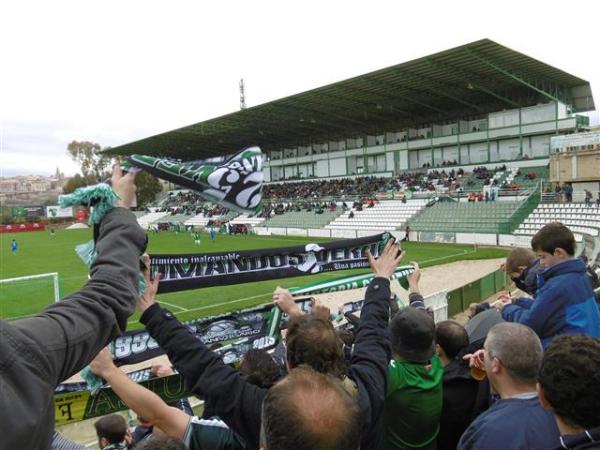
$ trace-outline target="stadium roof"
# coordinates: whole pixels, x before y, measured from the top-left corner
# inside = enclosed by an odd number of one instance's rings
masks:
[[[595,109],[589,82],[487,39],[475,42],[273,101],[116,147],[111,149],[111,153],[124,155],[136,153],[168,156],[185,159],[197,159],[234,153],[247,146],[258,145],[264,150],[276,150],[311,143],[318,143],[363,135],[381,134],[385,131],[396,131],[425,124],[440,123],[461,118],[474,118],[494,111],[534,105],[539,103],[558,100],[571,106],[574,112],[590,111]]]

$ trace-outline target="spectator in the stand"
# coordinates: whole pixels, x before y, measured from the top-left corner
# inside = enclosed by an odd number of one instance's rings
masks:
[[[553,413],[561,436],[553,449],[570,449],[579,450],[600,448],[600,378],[600,340],[585,336],[564,335],[555,339],[545,352],[538,379],[538,394],[542,405]]]
[[[128,209],[133,201],[135,190],[133,174],[123,175],[118,165],[112,175],[112,186],[120,199],[113,210],[106,215],[100,224],[96,245],[97,256],[90,270],[90,279],[83,288],[31,318],[8,322],[0,320],[0,428],[11,431],[3,433],[1,446],[5,448],[40,449],[49,447],[54,431],[54,390],[56,385],[83,369],[101,348],[125,330],[128,317],[134,312],[140,269],[140,257],[146,246],[146,237],[133,214]],[[68,405],[59,408],[59,412],[67,416],[71,413]]]
[[[443,383],[443,403],[440,421],[440,430],[437,441],[437,446],[440,450],[456,448],[460,438],[471,422],[478,391],[478,383],[471,375],[468,363],[462,359],[469,346],[469,337],[465,328],[457,322],[450,320],[436,323],[436,349],[444,368]]]
[[[103,450],[123,450],[127,448],[126,438],[130,439],[130,436],[126,421],[121,415],[115,414],[111,414],[103,417],[94,423],[94,425],[98,439],[99,447]]]
[[[355,215],[354,216],[354,212],[355,211],[351,210],[348,215],[349,220],[350,219],[353,219]]]
[[[423,308],[422,297],[418,291],[418,283],[420,276],[419,266],[415,264],[415,271],[408,278],[411,295],[409,299],[413,307],[404,308],[394,315],[390,324],[390,336],[393,358],[388,369],[388,385],[385,403],[385,432],[384,449],[409,449],[435,450],[442,407],[442,386],[443,368],[439,357],[435,351],[435,326],[432,316]]]
[[[573,200],[573,189],[572,184],[569,183],[565,183],[563,189],[565,196],[565,200],[567,203],[571,203]]]
[[[535,297],[537,289],[537,275],[542,268],[539,260],[536,255],[532,250],[525,248],[514,248],[508,255],[505,262],[502,266],[503,271],[508,275],[515,284],[517,288],[527,293],[533,297]]]
[[[598,191],[596,202],[596,205],[599,209],[600,207],[600,191]]]
[[[592,192],[590,190],[586,189],[584,189],[585,195],[585,205],[589,207],[591,207],[592,206],[593,196]]]
[[[317,372],[308,367],[300,367],[292,370],[289,375],[270,389],[263,402],[261,426],[261,450],[294,450],[299,448],[314,449],[357,450],[361,447],[361,411],[355,400],[337,378]]]
[[[540,259],[540,264],[544,269],[537,275],[537,299],[519,298],[513,304],[509,298],[495,304],[506,321],[522,323],[530,327],[538,334],[545,348],[549,345],[553,337],[560,334],[586,334],[600,338],[600,313],[590,281],[586,273],[587,269],[584,262],[574,257],[576,244],[573,233],[561,223],[546,224],[532,239],[531,246]]]
[[[273,300],[280,305],[287,305],[281,309],[294,316],[288,328],[286,362],[289,370],[305,364],[318,371],[340,377],[347,389],[356,399],[363,416],[360,444],[362,450],[380,448],[383,437],[381,430],[387,371],[390,353],[386,327],[389,318],[390,278],[403,256],[392,238],[377,261],[367,254],[375,276],[366,292],[360,325],[356,333],[350,366],[344,374],[346,368],[341,344],[328,318],[305,316],[297,308],[289,292],[277,289]],[[191,392],[209,400],[218,416],[245,441],[248,449],[259,448],[261,405],[268,391],[249,383],[240,372],[224,364],[219,355],[212,352],[169,312],[164,310],[152,300],[140,298],[141,320],[185,380]]]
[[[536,393],[536,381],[543,354],[542,346],[539,339],[531,329],[521,324],[501,323],[491,328],[484,343],[484,349],[466,357],[474,366],[485,370],[493,391],[501,397],[490,408],[475,419],[462,436],[458,446],[458,450],[502,450],[509,449],[513,450],[550,449],[554,448],[559,439],[558,429],[552,415],[542,408]]]

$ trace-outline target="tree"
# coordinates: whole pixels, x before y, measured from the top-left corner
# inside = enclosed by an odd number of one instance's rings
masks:
[[[85,178],[78,174],[76,174],[76,175],[68,180],[63,187],[63,194],[69,194],[76,190],[78,188],[86,186],[89,183],[87,183]]]
[[[141,172],[136,175],[135,184],[137,188],[136,193],[138,207],[142,207],[152,202],[157,194],[162,191],[162,187],[158,179],[152,175],[146,172]]]
[[[80,167],[83,177],[87,180],[94,178],[96,183],[110,176],[109,169],[112,163],[111,158],[104,154],[103,150],[99,144],[87,141],[73,141],[68,144],[67,150],[70,156]]]

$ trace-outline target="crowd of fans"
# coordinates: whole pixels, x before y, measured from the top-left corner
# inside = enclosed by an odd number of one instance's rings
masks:
[[[390,278],[406,254],[392,238],[377,259],[367,254],[374,277],[366,291],[360,317],[353,317],[343,332],[333,327],[330,311],[316,300],[310,313],[300,310],[289,291],[277,287],[272,300],[288,317],[284,338],[273,355],[259,350],[246,353],[238,369],[228,365],[171,313],[155,301],[159,279],[144,269],[145,291],[138,296],[139,271],[147,266],[147,258],[140,261],[148,240],[129,210],[134,194],[132,174],[123,176],[117,167],[111,183],[121,200],[99,225],[96,247],[98,254],[85,287],[32,318],[0,323],[0,421],[4,430],[0,448],[79,448],[54,432],[54,387],[87,365],[143,420],[139,429],[130,432],[121,416],[109,415],[95,422],[99,446],[104,449],[263,449],[267,450],[316,449],[600,449],[600,312],[585,262],[575,257],[575,239],[570,229],[559,223],[545,225],[531,240],[532,251],[517,249],[508,256],[503,269],[528,296],[503,295],[494,303],[475,306],[471,319],[464,326],[453,320],[434,323],[432,312],[426,308],[421,291],[421,271],[417,263],[408,278],[408,307],[399,307],[390,290]],[[114,364],[106,344],[123,332],[136,305],[141,314],[140,320],[153,339],[160,345],[192,394],[205,400],[204,417],[195,417],[187,405],[170,405],[131,379]]]

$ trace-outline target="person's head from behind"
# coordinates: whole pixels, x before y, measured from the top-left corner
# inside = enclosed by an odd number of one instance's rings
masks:
[[[573,258],[576,250],[576,243],[575,238],[570,229],[561,223],[556,222],[548,224],[541,228],[534,236],[531,241],[531,246],[533,250],[540,259],[540,265],[544,267],[548,267]]]
[[[543,352],[542,346],[538,337],[532,329],[522,324],[505,322],[493,326],[488,333],[484,346],[484,359],[486,372],[494,391],[504,398],[508,392],[531,392],[535,387],[538,371],[542,360]]]
[[[135,450],[186,450],[187,448],[185,444],[180,440],[173,437],[165,436],[153,436],[149,438],[142,441],[135,446]]]
[[[420,363],[427,363],[435,353],[435,323],[429,314],[424,310],[417,309],[412,307],[404,307],[396,313],[391,321],[389,325],[391,345],[394,358],[401,358],[411,362]]]
[[[340,378],[345,372],[345,363],[342,343],[330,321],[312,314],[292,318],[289,324],[286,339],[286,358],[289,370],[302,365],[308,365],[317,372],[329,374]]]
[[[573,434],[600,426],[600,359],[600,341],[589,336],[579,335],[562,335],[555,338],[546,350],[539,373],[538,382],[538,392],[542,405],[552,411],[556,418],[561,434]]]
[[[239,370],[241,372],[247,376],[247,381],[255,385],[263,387],[270,387],[277,381],[280,375],[279,368],[269,353],[265,350],[252,349],[244,354],[240,363]]]
[[[447,320],[436,323],[435,330],[436,349],[444,365],[457,357],[461,351],[469,345],[469,337],[465,328],[457,322],[452,320]]]
[[[361,428],[361,413],[356,401],[345,389],[340,380],[330,375],[319,373],[306,366],[292,369],[290,374],[270,389],[263,402],[261,426],[261,450],[293,450],[301,447],[313,450],[355,450],[359,448]]]
[[[111,414],[103,417],[94,423],[94,425],[99,442],[100,449],[113,444],[119,444],[123,442],[128,431],[126,420],[121,415],[115,414]]]
[[[536,260],[536,255],[532,250],[525,248],[515,248],[507,256],[504,266],[504,270],[509,277],[514,281],[523,278],[529,265]]]

